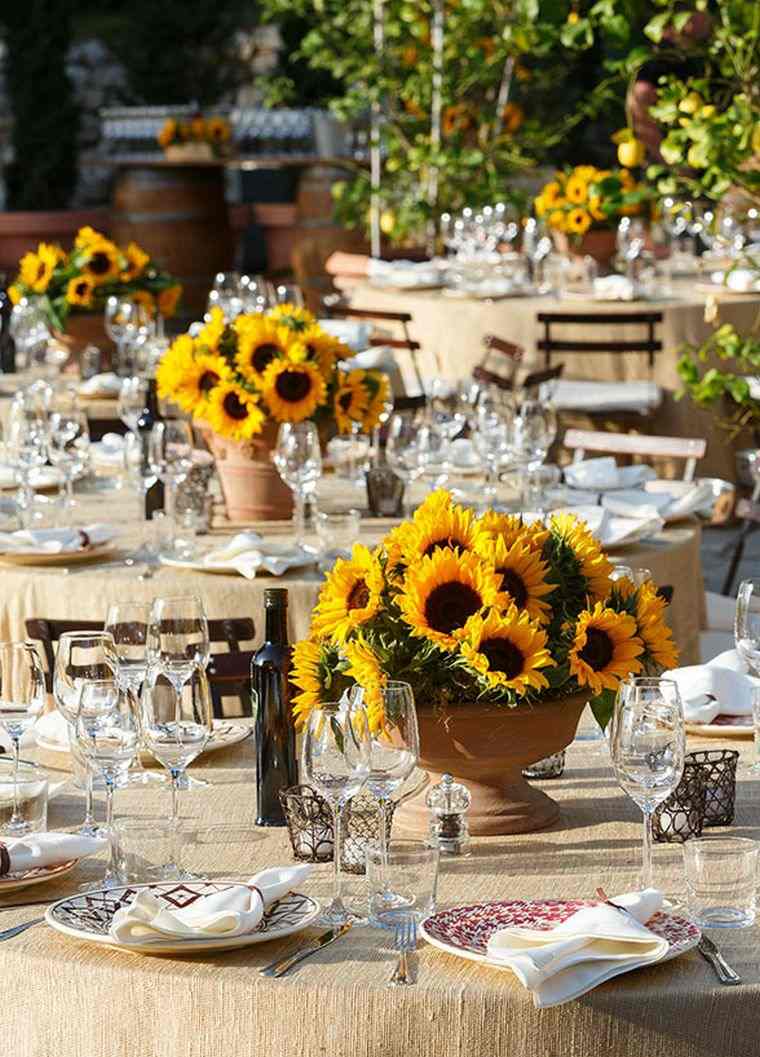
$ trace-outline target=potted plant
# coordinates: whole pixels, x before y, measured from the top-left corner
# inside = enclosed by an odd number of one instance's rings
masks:
[[[313,615],[310,637],[295,646],[291,680],[300,688],[293,708],[299,725],[320,701],[336,700],[354,682],[363,687],[371,728],[380,729],[383,723],[381,688],[388,678],[411,683],[417,704],[421,741],[420,763],[434,781],[447,771],[468,785],[473,797],[469,818],[472,833],[501,834],[541,829],[557,819],[558,805],[522,779],[522,768],[564,748],[572,740],[581,711],[588,701],[603,726],[609,720],[618,683],[631,674],[650,673],[675,666],[678,654],[663,616],[665,605],[651,580],[638,588],[625,578],[611,582],[612,565],[585,524],[568,514],[555,514],[546,525],[490,511],[478,517],[440,490],[430,495],[411,519],[392,530],[374,552],[357,544],[350,559],[338,560],[326,580]],[[423,832],[428,824],[423,794],[402,805],[396,817],[407,828]]]
[[[206,118],[201,114],[197,114],[187,121],[173,117],[167,118],[157,137],[157,141],[162,148],[167,159],[171,161],[208,161],[228,155],[231,136],[231,127],[226,118],[217,115]]]
[[[352,350],[322,329],[308,310],[283,303],[265,313],[246,313],[227,323],[220,308],[214,307],[197,335],[183,334],[172,343],[157,367],[158,396],[174,401],[201,425],[215,458],[230,521],[289,517],[292,495],[279,478],[270,458],[280,423],[313,420],[326,432],[370,431],[377,425],[390,393],[386,374],[341,366],[353,356]]]

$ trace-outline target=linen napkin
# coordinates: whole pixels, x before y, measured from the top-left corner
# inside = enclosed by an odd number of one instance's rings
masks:
[[[43,714],[34,725],[33,732],[38,740],[56,745],[68,750],[70,743],[70,726],[66,719],[56,708]]]
[[[100,442],[91,444],[90,449],[91,458],[94,463],[103,465],[121,467],[124,460],[124,437],[114,433],[106,433]]]
[[[253,931],[261,920],[267,907],[303,882],[312,871],[311,864],[289,867],[274,867],[260,872],[243,885],[223,890],[201,898],[189,906],[175,909],[166,906],[146,889],[140,890],[134,901],[128,906],[116,911],[111,922],[110,935],[118,944],[135,947],[160,945],[168,939],[182,939],[229,938]]]
[[[758,281],[757,274],[753,270],[746,268],[737,268],[727,273],[718,271],[711,273],[710,279],[713,283],[726,286],[730,290],[743,293],[760,290],[760,281]]]
[[[656,478],[656,472],[653,467],[642,464],[618,467],[613,456],[603,456],[576,462],[565,467],[564,474],[566,482],[574,488],[602,491],[613,489],[630,489]]]
[[[22,530],[11,533],[0,533],[0,552],[57,554],[78,551],[89,545],[98,545],[114,539],[116,534],[111,526],[97,523],[84,526],[80,529],[74,528],[56,528],[33,530]]]
[[[417,262],[406,260],[385,261],[370,259],[368,269],[368,276],[371,281],[381,285],[387,285],[401,288],[431,285],[437,285],[441,280],[442,272],[434,262]]]
[[[244,531],[237,534],[223,546],[206,554],[203,559],[203,564],[234,569],[247,579],[254,579],[258,570],[262,569],[275,576],[280,576],[293,566],[305,563],[309,558],[297,548],[275,544],[268,544],[254,531]]]
[[[635,299],[636,293],[634,285],[627,277],[619,275],[596,277],[593,282],[593,295],[595,300],[614,301],[631,301]]]
[[[663,516],[672,503],[673,497],[665,493],[653,494],[642,491],[626,490],[620,490],[601,496],[601,506],[611,513],[622,517],[649,520]]]
[[[108,845],[107,838],[57,832],[45,832],[27,835],[21,838],[6,838],[3,842],[8,854],[8,869],[3,870],[3,863],[7,860],[0,850],[0,877],[5,873],[18,873],[33,869],[60,864],[72,860],[96,854]]]
[[[683,704],[686,722],[709,724],[720,714],[740,716],[752,715],[753,692],[760,688],[760,679],[750,676],[746,665],[736,650],[732,649],[723,652],[705,664],[682,667],[666,673],[666,677],[676,682]]]
[[[658,406],[662,399],[662,391],[656,383],[648,381],[606,382],[567,379],[562,379],[541,385],[540,393],[542,400],[549,399],[557,410],[589,409],[615,411],[634,411],[645,412]]]
[[[628,914],[605,903],[583,908],[552,930],[543,930],[509,927],[495,932],[488,941],[487,960],[489,965],[510,969],[530,992],[536,1008],[546,1008],[564,1003],[578,997],[614,976],[657,962],[670,948],[667,940],[657,936],[645,927],[645,923],[662,907],[663,897],[659,890],[647,889],[641,892],[614,897],[613,901],[626,908]]]
[[[113,372],[108,372],[95,375],[89,379],[80,383],[79,388],[80,395],[93,398],[100,397],[111,397],[119,395],[122,380]]]

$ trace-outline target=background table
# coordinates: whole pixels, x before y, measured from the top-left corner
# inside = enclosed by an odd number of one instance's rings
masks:
[[[137,568],[125,566],[121,560],[139,540],[136,499],[127,493],[115,492],[96,497],[80,497],[79,518],[80,522],[111,521],[123,532],[117,554],[102,561],[120,560],[121,565],[73,564],[67,567],[0,565],[0,641],[24,637],[24,620],[31,617],[55,619],[103,620],[112,602],[131,600],[151,600],[158,595],[195,593],[203,597],[209,618],[254,617],[258,644],[263,634],[263,591],[269,586],[283,586],[289,590],[289,633],[292,641],[306,636],[322,580],[316,566],[293,570],[278,579],[261,574],[251,582],[236,574],[222,575],[160,566],[152,577],[140,582]],[[700,559],[700,527],[694,520],[668,526],[657,537],[616,551],[613,556],[617,562],[650,569],[657,583],[675,587],[670,619],[684,664],[699,661],[699,632],[704,623],[705,598]],[[394,522],[363,520],[361,541],[373,547]],[[289,533],[288,522],[252,523],[251,527],[265,535]],[[236,529],[227,527],[198,542],[203,546],[220,546]]]
[[[326,1057],[690,1057],[749,1057],[756,1052],[760,1028],[759,928],[720,932],[719,943],[729,961],[744,978],[744,987],[723,988],[695,950],[669,964],[626,975],[567,1005],[540,1012],[510,974],[462,960],[420,943],[417,986],[390,992],[385,985],[393,963],[387,937],[377,931],[359,927],[276,982],[260,977],[256,970],[297,945],[292,939],[226,953],[148,958],[83,944],[38,926],[2,945],[3,1051],[16,1057],[143,1057]],[[634,888],[640,861],[641,813],[614,783],[607,756],[578,742],[569,751],[565,776],[545,786],[563,807],[559,823],[548,832],[473,840],[471,857],[442,861],[438,906],[511,898],[591,898],[598,884],[614,895]],[[188,831],[202,831],[203,847],[193,849],[187,861],[213,878],[248,878],[257,870],[292,860],[285,830],[255,830],[254,748],[250,739],[237,747],[207,757],[196,765],[212,787],[181,794],[181,810]],[[116,816],[157,816],[168,811],[169,790],[133,789],[116,793]],[[759,837],[760,784],[741,772],[734,834]],[[91,859],[56,884],[17,893],[11,901],[73,894],[82,880],[99,876],[103,865]],[[669,892],[682,892],[679,846],[655,845],[655,880]],[[50,804],[50,827],[71,827],[82,819],[82,798],[64,794]],[[329,893],[330,865],[318,867],[303,889],[321,899]],[[5,928],[38,914],[36,909],[3,912],[0,921]],[[362,878],[349,879],[351,891],[362,894]],[[39,754],[43,762],[60,766],[60,756]],[[748,757],[752,743],[736,742]]]

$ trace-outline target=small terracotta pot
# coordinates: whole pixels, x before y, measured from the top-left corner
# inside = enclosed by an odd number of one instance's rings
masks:
[[[172,161],[210,161],[214,159],[215,155],[211,144],[201,141],[178,144],[171,144],[164,149],[164,154],[167,160]]]
[[[81,354],[85,347],[91,344],[99,348],[103,356],[102,369],[106,371],[110,367],[115,349],[115,345],[106,332],[105,328],[104,317],[101,313],[71,313],[66,320],[65,334],[56,332],[57,339],[71,350],[71,357],[74,362],[78,362]]]
[[[593,229],[586,232],[579,243],[570,239],[565,232],[553,231],[553,237],[558,250],[563,253],[582,258],[590,255],[602,268],[608,268],[617,251],[617,238],[616,231],[612,229]]]
[[[519,706],[513,709],[475,704],[464,704],[441,715],[423,708],[418,711],[421,749],[419,764],[429,773],[430,783],[416,795],[400,805],[396,814],[396,827],[414,835],[427,834],[429,817],[425,799],[431,784],[440,781],[444,773],[451,773],[456,780],[466,785],[472,795],[472,802],[467,817],[472,835],[502,835],[543,829],[553,824],[559,816],[559,807],[548,795],[523,779],[521,771],[528,765],[564,749],[573,739],[581,713],[588,700],[588,692],[530,706]]]
[[[286,519],[292,516],[292,493],[282,481],[270,458],[276,435],[276,424],[274,430],[268,425],[261,435],[243,443],[223,438],[206,427],[200,428],[215,459],[227,510],[228,519],[232,522],[243,522]]]

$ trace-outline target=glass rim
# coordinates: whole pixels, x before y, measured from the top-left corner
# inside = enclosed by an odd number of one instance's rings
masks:
[[[38,780],[42,779],[49,780],[49,774],[45,767],[41,764],[32,761],[20,759],[18,763],[19,773],[23,771],[34,771],[38,776]],[[13,757],[9,754],[4,754],[0,756],[0,770],[7,768],[12,772],[15,768]]]
[[[699,850],[703,851],[726,852],[730,854],[728,846],[732,845],[736,853],[760,852],[760,840],[744,837],[735,837],[727,835],[716,835],[693,838],[683,844],[684,853],[689,849],[695,852]]]
[[[437,846],[433,846],[422,840],[418,840],[402,838],[391,838],[388,842],[386,852],[387,861],[391,862],[394,857],[402,858],[414,856],[427,859],[439,857],[440,850]],[[366,850],[367,859],[376,862],[380,861],[382,854],[382,849],[374,845],[369,845]]]

